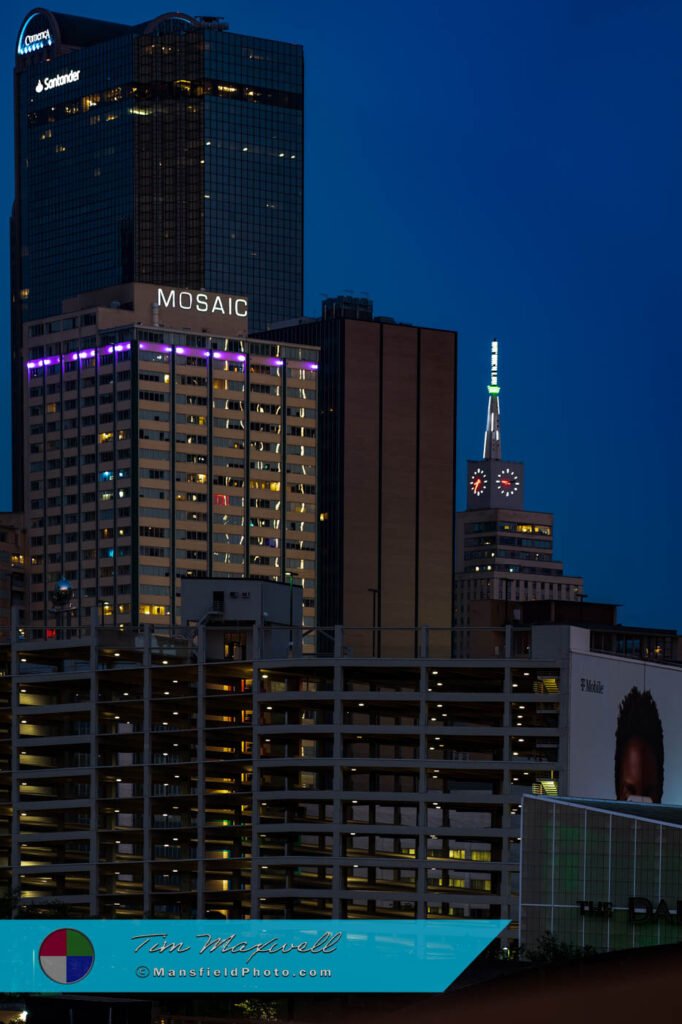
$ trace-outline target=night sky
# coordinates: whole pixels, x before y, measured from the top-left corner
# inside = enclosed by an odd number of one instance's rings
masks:
[[[180,5],[186,13],[223,15],[235,31],[303,43],[306,55],[306,314],[317,315],[322,296],[348,292],[371,295],[377,313],[420,325],[456,329],[460,335],[459,508],[464,506],[465,459],[480,457],[485,421],[489,340],[499,337],[503,456],[526,462],[526,507],[556,514],[556,550],[570,573],[584,575],[588,599],[618,602],[620,622],[682,629],[679,594],[682,565],[675,524],[682,497],[678,384],[681,375],[682,67],[679,56],[682,16],[680,0],[442,0],[379,2],[224,0]],[[12,201],[12,74],[15,39],[29,5],[7,0],[1,92],[6,148],[0,187],[5,225]],[[162,3],[89,4],[59,0],[58,9],[134,23],[166,11]],[[6,331],[0,405],[5,431],[9,431],[9,299],[8,242],[0,247]],[[9,446],[5,444],[0,507],[10,508]]]

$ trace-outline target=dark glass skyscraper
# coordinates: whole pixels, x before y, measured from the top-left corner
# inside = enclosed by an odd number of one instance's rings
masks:
[[[301,314],[303,269],[303,59],[301,46],[235,34],[221,20],[172,14],[133,27],[35,9],[25,19],[17,40],[15,86],[16,197],[12,221],[13,375],[15,465],[19,465],[21,446],[21,324],[60,312],[62,299],[133,280],[248,296],[252,329]]]

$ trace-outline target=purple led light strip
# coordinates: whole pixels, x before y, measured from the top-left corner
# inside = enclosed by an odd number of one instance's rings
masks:
[[[57,365],[57,364],[77,361],[95,357],[101,354],[112,354],[116,352],[130,351],[131,347],[131,343],[127,342],[108,346],[97,349],[86,349],[66,354],[63,356],[49,356],[42,359],[30,360],[25,363],[28,370],[45,366]]]
[[[212,352],[213,358],[229,361],[227,360],[245,362],[246,360],[246,356],[242,354],[237,354],[219,350]]]
[[[105,346],[99,349],[87,349],[67,354],[61,357],[57,355],[26,361],[27,370],[96,357],[99,354],[110,354],[121,352],[130,351],[132,342],[124,342]],[[247,356],[241,353],[234,353],[221,350],[211,351],[192,347],[180,346],[172,347],[164,344],[149,342],[139,342],[139,349],[147,351],[151,351],[168,354],[174,351],[180,355],[185,355],[207,359],[211,357],[228,362],[246,362]],[[257,357],[256,365],[261,364],[279,366],[284,366],[284,359],[272,357]],[[304,362],[300,365],[305,369],[316,371],[319,367],[317,363],[309,362]]]
[[[169,353],[175,351],[176,354],[208,359],[212,356],[227,361],[246,362],[246,355],[223,351],[214,351],[184,346],[176,346],[174,350],[171,346],[149,342],[140,342],[139,346],[141,350],[156,351],[156,352]]]

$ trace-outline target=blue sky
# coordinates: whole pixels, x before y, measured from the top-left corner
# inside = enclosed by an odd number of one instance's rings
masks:
[[[236,31],[301,42],[306,51],[306,313],[316,315],[323,295],[351,291],[372,295],[376,312],[408,322],[455,329],[460,333],[459,438],[460,508],[464,503],[465,459],[479,457],[484,429],[489,340],[500,338],[503,455],[526,463],[526,507],[556,513],[557,550],[571,573],[585,575],[588,599],[618,602],[621,622],[682,628],[679,588],[682,566],[674,523],[680,503],[680,283],[682,63],[679,59],[682,11],[679,0],[489,0],[437,2],[306,0],[216,3],[210,8],[203,1],[182,6],[187,13],[223,15]],[[6,4],[2,99],[6,154],[0,170],[0,199],[6,224],[12,202],[12,69],[15,36],[30,5]],[[120,1],[115,7],[60,0],[59,7],[69,12],[138,23],[164,11],[158,3]],[[4,321],[9,339],[8,245],[0,247]],[[0,408],[8,431],[9,340],[4,347]],[[0,507],[10,507],[10,472],[5,460]]]

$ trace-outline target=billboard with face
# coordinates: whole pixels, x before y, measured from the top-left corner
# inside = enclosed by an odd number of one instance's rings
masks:
[[[682,805],[682,668],[631,659],[574,653],[571,659],[569,710],[569,771],[568,788],[562,795],[651,802]]]

